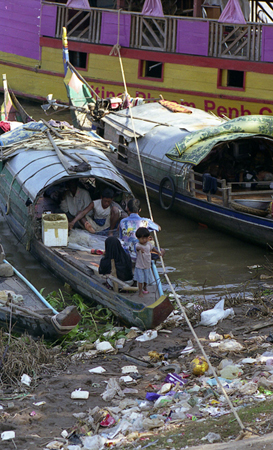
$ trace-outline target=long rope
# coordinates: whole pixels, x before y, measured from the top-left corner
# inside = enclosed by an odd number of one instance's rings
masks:
[[[178,305],[182,312],[194,338],[212,373],[216,380],[218,385],[226,399],[239,425],[242,430],[246,430],[246,428],[243,424],[235,409],[224,388],[218,377],[214,368],[211,364],[209,359],[197,335],[196,334],[188,317],[185,309],[181,303],[179,298],[173,287],[173,286],[166,271],[166,268],[162,256],[160,256],[160,260],[162,265],[163,271],[164,276]],[[153,217],[149,197],[145,178],[142,163],[136,135],[133,117],[131,107],[129,107],[129,110],[137,153],[140,168],[143,184],[145,195],[150,216],[151,220],[153,220]],[[125,95],[128,96],[128,94],[124,70],[122,61],[120,53],[120,46],[118,42],[113,48],[110,54],[118,54],[121,70],[124,86],[125,91]],[[154,232],[154,235],[157,248],[161,249],[156,232]],[[118,34],[119,37],[119,31]]]

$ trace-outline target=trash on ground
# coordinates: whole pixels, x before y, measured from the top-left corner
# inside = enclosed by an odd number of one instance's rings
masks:
[[[209,326],[213,326],[217,324],[220,321],[228,317],[229,316],[234,316],[234,312],[233,308],[228,309],[224,310],[224,300],[220,300],[214,307],[213,309],[207,310],[202,312],[201,315],[201,320],[199,324],[200,325]]]

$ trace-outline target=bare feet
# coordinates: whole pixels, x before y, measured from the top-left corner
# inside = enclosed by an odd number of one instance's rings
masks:
[[[139,295],[139,297],[144,297],[143,292],[140,292]]]
[[[94,229],[88,221],[86,221],[84,225],[86,230],[91,233],[95,233],[95,230]]]

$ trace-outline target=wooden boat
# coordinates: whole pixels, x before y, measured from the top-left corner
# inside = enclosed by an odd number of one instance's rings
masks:
[[[180,112],[173,102],[164,102],[146,104],[107,115],[101,119],[102,126],[99,131],[107,139],[111,139],[116,150],[108,156],[134,188],[135,192],[142,191],[142,182],[137,153],[136,142],[138,146],[147,185],[151,196],[159,202],[166,211],[171,208],[201,223],[262,246],[273,245],[272,199],[273,195],[273,118],[269,116],[247,116],[225,121],[193,108],[187,108],[187,111]],[[136,141],[132,138],[135,132]],[[133,122],[130,116],[130,111],[133,117]]]
[[[0,307],[0,326],[9,331],[20,333],[27,333],[35,337],[43,337],[46,339],[56,339],[68,333],[77,325],[81,318],[75,306],[69,306],[61,312],[57,312],[22,274],[4,259],[4,253],[2,245],[0,244]]]
[[[99,198],[101,189],[110,185],[121,199],[132,197],[131,190],[125,180],[101,150],[110,145],[102,139],[95,139],[78,130],[55,128],[43,122],[32,122],[1,136],[2,158],[0,165],[0,205],[14,233],[29,247],[31,252],[48,268],[86,298],[94,300],[108,308],[118,317],[129,324],[145,329],[155,327],[165,319],[173,309],[167,295],[163,294],[160,279],[154,266],[155,282],[144,299],[139,297],[135,289],[113,277],[114,290],[108,289],[105,276],[99,275],[97,269],[102,251],[91,253],[91,249],[99,249],[103,251],[105,237],[92,235],[83,230],[88,236],[88,245],[70,248],[66,241],[61,242],[54,238],[68,232],[62,224],[63,217],[58,203],[47,196],[49,189],[73,178],[81,179],[92,193],[92,199]],[[53,242],[45,244],[45,228],[50,229],[49,219],[54,221]],[[43,215],[47,212],[51,212],[51,216]],[[54,138],[49,134],[53,133]]]
[[[72,64],[77,68],[100,98],[115,97],[124,92],[119,60],[113,49],[113,45],[120,44],[120,51],[130,94],[133,98],[140,97],[145,99],[158,98],[160,94],[179,103],[233,118],[247,114],[272,114],[273,108],[272,92],[273,88],[272,17],[272,6],[270,2],[254,0],[241,1],[242,13],[239,17],[219,17],[223,11],[220,6],[227,3],[198,0],[183,2],[176,0],[163,2],[163,14],[157,16],[153,11],[142,13],[143,2],[118,0],[107,2],[107,9],[103,0],[96,0],[96,7],[87,5],[82,9],[82,1],[65,4],[64,0],[53,2],[45,0],[27,0],[16,2],[16,10],[2,2],[0,6],[0,23],[5,37],[0,41],[0,66],[2,73],[6,73],[11,87],[16,94],[44,100],[54,85],[54,93],[61,102],[66,102],[66,93],[62,78],[62,28],[67,27]]]

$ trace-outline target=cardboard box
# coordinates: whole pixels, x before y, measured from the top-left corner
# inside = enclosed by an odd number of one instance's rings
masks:
[[[42,214],[42,239],[44,244],[49,247],[58,246],[67,246],[68,242],[68,222],[66,214]]]

